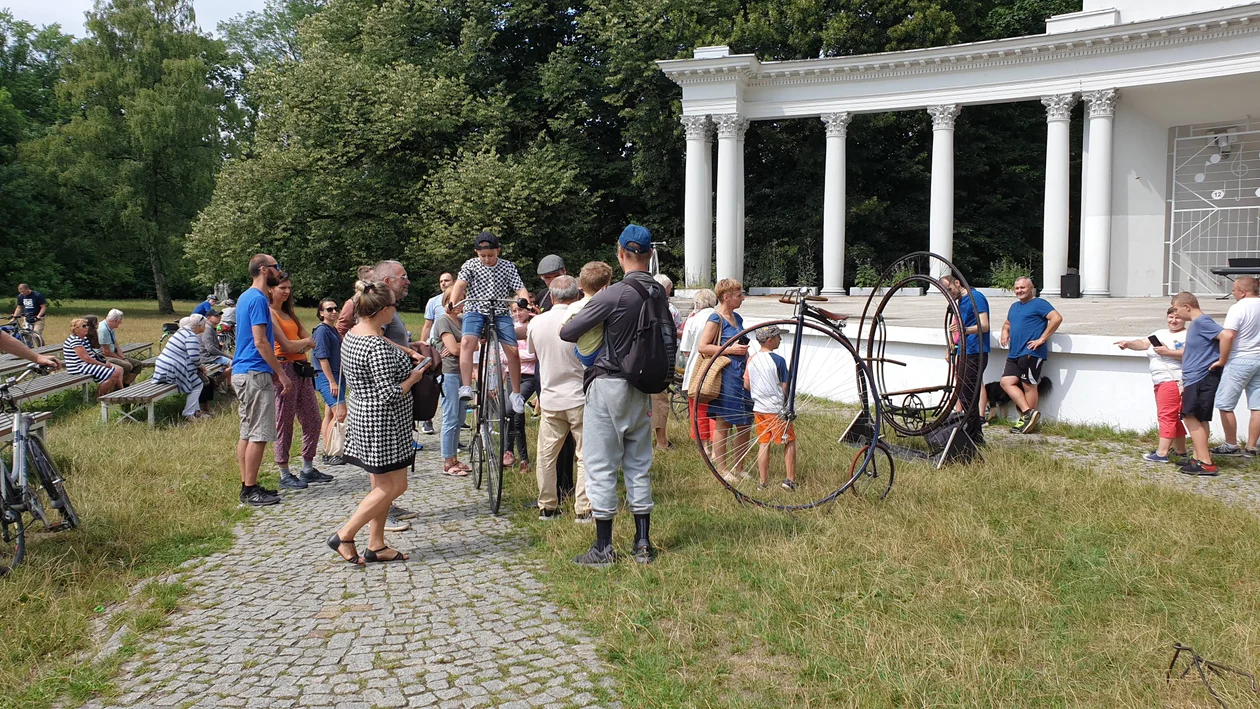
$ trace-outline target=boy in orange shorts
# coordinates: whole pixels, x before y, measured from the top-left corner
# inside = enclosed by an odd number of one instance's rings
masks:
[[[780,485],[789,492],[798,488],[795,478],[796,460],[795,427],[784,418],[788,371],[785,359],[774,351],[781,345],[782,328],[772,325],[756,330],[755,335],[761,349],[749,359],[745,371],[745,386],[751,393],[755,423],[759,443],[758,464],[760,479],[759,490],[767,489],[770,450],[772,443],[784,444],[785,452],[786,479]]]

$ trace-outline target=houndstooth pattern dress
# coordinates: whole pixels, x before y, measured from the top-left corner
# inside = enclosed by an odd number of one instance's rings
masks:
[[[411,368],[410,358],[382,337],[347,334],[342,343],[342,372],[348,391],[347,433],[344,450],[345,460],[371,473],[380,474],[410,467],[414,459],[412,398],[401,390],[400,384],[409,375]]]

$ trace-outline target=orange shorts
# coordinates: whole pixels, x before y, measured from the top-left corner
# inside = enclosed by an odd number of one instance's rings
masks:
[[[759,443],[764,444],[777,443],[784,444],[795,441],[794,424],[785,421],[780,415],[754,412],[755,424]]]

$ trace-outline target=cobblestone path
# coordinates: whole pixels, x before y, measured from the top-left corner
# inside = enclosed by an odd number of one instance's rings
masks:
[[[350,467],[327,468],[337,481],[284,494],[282,504],[261,510],[238,528],[233,549],[206,558],[184,575],[192,589],[168,627],[144,641],[148,652],[123,666],[118,695],[89,707],[327,707],[331,709],[371,709],[377,707],[581,707],[606,705],[612,682],[593,645],[549,601],[508,521],[488,515],[484,493],[474,490],[469,480],[442,476],[436,453],[421,453],[409,487],[399,504],[420,514],[408,532],[387,535],[391,546],[411,553],[410,562],[355,567],[341,560],[323,544],[368,490],[367,474]],[[366,547],[367,529],[360,533],[359,553]]]

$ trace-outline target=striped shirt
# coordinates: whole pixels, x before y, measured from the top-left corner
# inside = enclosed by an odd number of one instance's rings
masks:
[[[175,385],[182,393],[188,393],[201,383],[198,371],[201,353],[201,349],[198,335],[189,329],[181,328],[171,337],[158,357],[155,366],[154,380]]]

